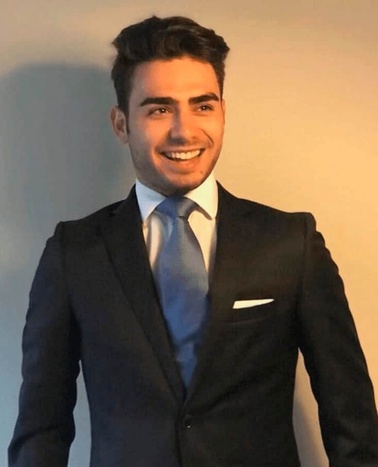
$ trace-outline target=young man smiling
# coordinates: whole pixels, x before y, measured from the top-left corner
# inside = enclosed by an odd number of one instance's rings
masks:
[[[199,186],[212,172],[220,153],[223,139],[225,106],[215,72],[211,64],[189,56],[185,55],[169,60],[152,60],[138,65],[133,76],[133,84],[128,102],[128,108],[123,110],[119,107],[112,108],[111,119],[118,138],[124,143],[128,143],[138,180],[145,185],[166,196],[182,195]]]
[[[296,467],[300,466],[292,423],[293,394],[298,348],[302,351],[319,406],[320,423],[326,450],[332,467],[378,467],[378,425],[373,390],[338,271],[310,214],[289,214],[232,196],[214,181],[213,169],[221,152],[226,108],[223,99],[224,62],[229,48],[220,36],[184,17],[160,18],[153,17],[124,29],[114,42],[118,53],[112,73],[119,104],[111,110],[111,121],[117,137],[129,146],[138,181],[126,200],[103,209],[82,220],[59,224],[53,237],[48,242],[36,274],[23,338],[24,354],[20,413],[9,450],[10,467],[65,467],[74,433],[73,411],[76,397],[76,378],[82,362],[91,416],[91,467]],[[182,266],[172,272],[182,279],[168,290],[169,299],[184,310],[188,303],[180,298],[189,281],[196,295],[204,292],[203,313],[194,324],[183,314],[168,315],[164,278],[172,263],[162,269],[164,255]],[[184,238],[194,240],[193,257],[200,253],[203,274],[193,277],[191,256],[182,265],[183,251],[176,245]],[[189,202],[190,212],[171,222],[166,205]],[[177,246],[172,257],[168,255],[168,246]]]

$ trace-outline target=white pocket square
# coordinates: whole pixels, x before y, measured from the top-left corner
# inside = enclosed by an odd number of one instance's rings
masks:
[[[274,299],[270,298],[266,298],[268,299],[263,299],[243,300],[235,301],[233,305],[233,309],[239,309],[258,306],[270,303],[274,301]]]

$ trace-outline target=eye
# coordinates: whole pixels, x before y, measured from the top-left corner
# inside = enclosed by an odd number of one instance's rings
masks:
[[[148,112],[148,115],[155,116],[159,116],[164,115],[170,112],[170,111],[168,108],[164,107],[153,107],[155,108],[150,108]]]
[[[210,104],[201,104],[198,108],[199,111],[202,112],[212,111],[213,110],[213,106]]]

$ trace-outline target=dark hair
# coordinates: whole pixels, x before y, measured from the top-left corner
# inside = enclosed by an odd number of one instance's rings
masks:
[[[217,35],[214,31],[201,26],[189,18],[178,16],[164,18],[152,17],[123,29],[113,42],[117,52],[111,74],[117,97],[118,105],[124,112],[128,113],[128,104],[132,86],[132,78],[136,67],[141,63],[156,60],[168,60],[184,56],[189,56],[212,65],[222,94],[225,74],[225,61],[229,48],[222,37]]]

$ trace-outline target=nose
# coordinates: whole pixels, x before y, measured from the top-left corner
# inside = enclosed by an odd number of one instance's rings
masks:
[[[183,143],[190,141],[193,137],[195,133],[195,121],[194,116],[190,113],[192,112],[180,110],[174,114],[171,123],[170,133],[170,137],[173,141]]]

